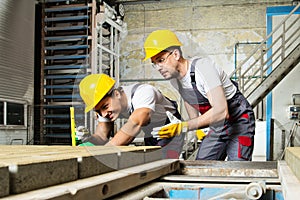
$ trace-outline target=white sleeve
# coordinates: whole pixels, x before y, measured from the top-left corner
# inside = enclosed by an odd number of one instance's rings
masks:
[[[196,80],[197,88],[199,84],[200,89],[202,85],[202,87],[205,93],[205,94],[212,89],[218,86],[222,85],[222,81],[220,76],[218,68],[212,60],[208,58],[204,58],[199,61],[198,60],[195,67],[196,75]],[[197,75],[199,75],[198,79],[197,76]]]
[[[154,111],[155,111],[156,97],[157,97],[156,92],[158,92],[153,86],[146,84],[144,84],[137,87],[131,101],[134,108],[134,109],[143,108],[148,108]]]
[[[205,58],[200,61],[197,62],[195,71],[198,71],[194,74],[196,74],[196,82],[198,90],[207,98],[207,92],[214,88],[218,86],[222,86],[224,90],[225,95],[227,99],[231,99],[233,97],[237,90],[237,88],[235,87],[230,79],[223,69],[216,65],[214,61],[213,61],[208,58]]]

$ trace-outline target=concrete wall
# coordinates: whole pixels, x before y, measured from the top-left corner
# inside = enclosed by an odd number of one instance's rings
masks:
[[[14,128],[8,128],[4,129],[1,129],[0,132],[0,145],[11,145],[9,144],[16,145],[23,145],[27,144],[28,139],[28,135],[27,134],[29,133],[27,129],[25,128],[18,128],[20,129]]]
[[[130,83],[129,79],[134,79],[134,82],[138,81],[145,82],[152,84],[159,88],[165,94],[181,103],[181,99],[167,81],[164,81],[158,72],[152,68],[149,61],[143,62],[144,55],[143,48],[143,42],[150,32],[157,29],[168,29],[173,30],[184,44],[183,49],[185,57],[190,57],[196,55],[205,55],[210,57],[228,73],[232,72],[237,64],[243,59],[247,57],[256,46],[260,42],[266,37],[266,7],[291,5],[291,0],[285,0],[280,1],[272,0],[258,0],[254,1],[238,0],[217,1],[195,0],[178,0],[174,1],[166,0],[161,0],[160,2],[139,4],[125,5],[125,16],[124,20],[128,26],[128,35],[122,42],[121,51],[122,55],[121,60],[121,69],[120,80],[122,84],[126,84]],[[277,92],[274,97],[277,112],[285,112],[286,106],[290,101],[291,93],[300,92],[297,87],[290,91],[286,90],[290,85],[300,81],[296,79],[296,74],[299,74],[299,66],[276,89],[281,89],[290,94],[279,94],[277,99]],[[265,139],[256,141],[256,148],[262,147],[265,152]],[[256,134],[261,134],[256,138],[265,138],[265,132],[259,131],[263,129],[260,127]],[[284,125],[283,127],[288,130],[290,126],[289,122],[283,121],[279,119]],[[279,115],[274,114],[275,121]],[[186,113],[182,107],[182,111],[186,117]],[[262,150],[258,150],[260,155]],[[289,77],[292,77],[292,83]]]
[[[229,73],[233,71],[234,67],[234,48],[236,43],[245,42],[252,43],[261,42],[265,36],[266,22],[265,18],[266,11],[266,7],[280,5],[290,5],[290,1],[281,1],[279,4],[278,1],[242,1],[238,0],[222,1],[185,0],[169,1],[164,0],[158,3],[151,3],[140,5],[126,5],[125,21],[128,25],[128,35],[123,43],[122,50],[124,55],[122,78],[126,78],[132,70],[136,72],[136,66],[141,73],[136,74],[136,78],[146,78],[153,70],[143,69],[148,67],[142,61],[144,54],[142,50],[143,42],[150,32],[157,29],[169,29],[175,31],[179,38],[184,44],[184,53],[186,57],[195,55],[204,54],[211,57]],[[238,55],[241,60],[255,45],[249,45],[240,46]],[[151,76],[157,77],[157,73]]]

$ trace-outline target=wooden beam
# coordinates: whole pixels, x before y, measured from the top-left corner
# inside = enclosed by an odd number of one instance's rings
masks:
[[[286,162],[287,161],[278,161],[278,168],[279,176],[281,183],[282,190],[284,199],[286,200],[290,200],[299,199],[299,193],[300,183],[296,176],[294,174],[289,166]]]
[[[3,184],[9,180],[9,188],[10,194],[17,194],[55,185],[77,180],[110,172],[150,162],[161,159],[161,154],[160,147],[146,147],[124,146],[116,147],[94,146],[90,147],[68,146],[32,146],[26,145],[22,146],[18,145],[12,146],[4,145],[0,146],[0,167],[0,173],[3,173],[4,181],[3,179]],[[0,194],[3,193],[0,197],[6,195],[5,186],[1,189]],[[7,168],[10,176],[5,178],[5,171]],[[148,154],[154,155],[151,160],[148,158]]]
[[[300,147],[287,147],[285,151],[285,158],[286,162],[289,166],[290,168],[298,179],[299,181],[300,179]]]
[[[78,200],[95,199],[105,199],[109,198],[133,188],[151,181],[180,169],[180,164],[178,160],[170,159],[165,159],[157,161],[124,169],[96,176],[54,186],[25,193],[17,195],[10,196],[6,199],[14,200],[45,199],[65,199],[63,200],[72,199]],[[4,200],[7,198],[2,198]]]
[[[197,160],[195,161],[180,161],[184,166],[182,172],[184,175],[199,176],[208,176],[223,177],[221,176],[229,177],[227,176],[234,177],[238,177],[242,176],[251,177],[278,177],[277,166],[277,161],[265,161],[261,162],[255,161],[232,161],[228,162],[220,161]]]
[[[0,198],[4,196],[10,195],[9,194],[9,173],[8,166],[2,165],[0,163],[0,178],[1,176],[0,186],[1,190],[0,191]]]

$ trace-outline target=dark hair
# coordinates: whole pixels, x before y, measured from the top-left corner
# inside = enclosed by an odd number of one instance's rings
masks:
[[[102,99],[106,98],[107,97],[111,97],[112,96],[115,89],[113,87]]]
[[[170,47],[166,48],[168,49],[163,50],[163,52],[170,52],[176,50],[178,50],[180,54],[181,58],[183,54],[182,53],[181,47],[179,46],[172,46]]]
[[[114,93],[114,91],[117,91],[121,93],[122,91],[123,93],[123,89],[120,85],[120,87],[112,89],[112,90],[105,95],[105,97],[109,97],[107,96],[111,97],[112,97],[112,96]]]

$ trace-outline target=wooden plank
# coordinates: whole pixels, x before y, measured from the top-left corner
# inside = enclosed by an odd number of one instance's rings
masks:
[[[137,147],[128,146],[114,147],[97,146],[89,147],[83,147],[61,146],[28,146],[24,145],[21,149],[19,145],[12,146],[0,145],[0,159],[1,157],[0,163],[27,163],[29,159],[31,163],[32,162],[39,162],[39,160],[45,161],[46,160],[50,161],[63,158],[63,157],[67,159],[72,158],[76,158],[86,156],[91,156],[107,154],[111,153],[130,152],[136,152],[155,151],[161,148],[157,147],[143,147],[145,146]]]
[[[286,162],[289,166],[292,171],[298,179],[299,181],[300,179],[300,147],[289,147],[286,149],[285,156],[285,160]]]
[[[0,146],[1,153],[0,158],[0,164],[8,166],[9,170],[10,189],[9,187],[10,194],[16,194],[32,190],[63,183],[71,181],[78,179],[78,171],[77,158],[74,156],[70,156],[64,152],[57,151],[65,149],[64,147],[52,147],[48,148],[48,146],[5,146]]]
[[[154,153],[161,148],[159,147],[138,147],[130,146],[112,147],[98,146],[88,147],[56,146],[22,146],[16,145],[14,146],[0,145],[0,164],[9,169],[9,177],[4,180],[10,180],[10,194],[17,194],[25,192],[72,181],[118,170],[136,165],[145,163],[145,152],[150,152]],[[0,189],[3,194],[7,194],[5,187]]]
[[[153,150],[149,149],[148,148],[145,152],[145,163],[147,163],[163,159],[163,154],[162,149]]]
[[[299,195],[300,183],[298,179],[294,174],[289,166],[286,161],[278,161],[278,168],[279,176],[281,183],[282,190],[283,194],[284,200],[292,200],[299,199]]]
[[[138,152],[123,152],[120,154],[119,155],[119,169],[123,169],[129,167],[131,167],[143,164],[145,163],[145,159],[144,152],[142,151]]]
[[[25,192],[54,185],[63,183],[73,181],[78,179],[78,170],[77,159],[65,159],[52,161],[48,161],[36,163],[32,163],[15,165],[10,165],[9,169],[10,169],[10,194],[16,194]]]
[[[78,169],[79,167],[78,174],[79,172],[78,178],[80,178],[80,179],[98,175],[114,171],[118,169],[118,155],[119,154],[116,153],[112,154],[107,154],[91,156],[86,156],[78,159]]]
[[[9,172],[8,167],[0,164],[0,175],[1,179],[0,184],[0,198],[6,196],[10,195],[9,194]]]
[[[273,161],[264,162],[250,161],[232,161],[228,162],[220,161],[210,161],[199,160],[195,161],[181,161],[184,166],[182,172],[184,175],[201,176],[214,176],[218,177],[223,176],[240,177],[238,176],[257,177],[278,177],[277,166],[277,162]]]
[[[79,163],[79,178],[85,178],[101,174],[134,166],[155,161],[161,159],[161,155],[160,147],[149,147],[141,146],[137,147],[133,146],[122,146],[120,147],[107,147],[110,149],[107,151],[114,151],[114,153],[108,154],[104,154],[105,149],[91,148],[86,148],[90,155],[88,156],[82,156],[81,159],[82,159]],[[152,159],[145,159],[151,153]]]
[[[169,159],[165,159],[146,164],[141,165],[104,174],[67,183],[50,187],[29,192],[23,194],[15,195],[2,199],[5,200],[9,199],[12,200],[18,200],[20,199],[25,200],[42,199],[65,200],[72,199],[76,200],[97,199],[106,199],[123,192],[156,179],[160,177],[173,172],[180,169],[180,164],[178,160]]]

